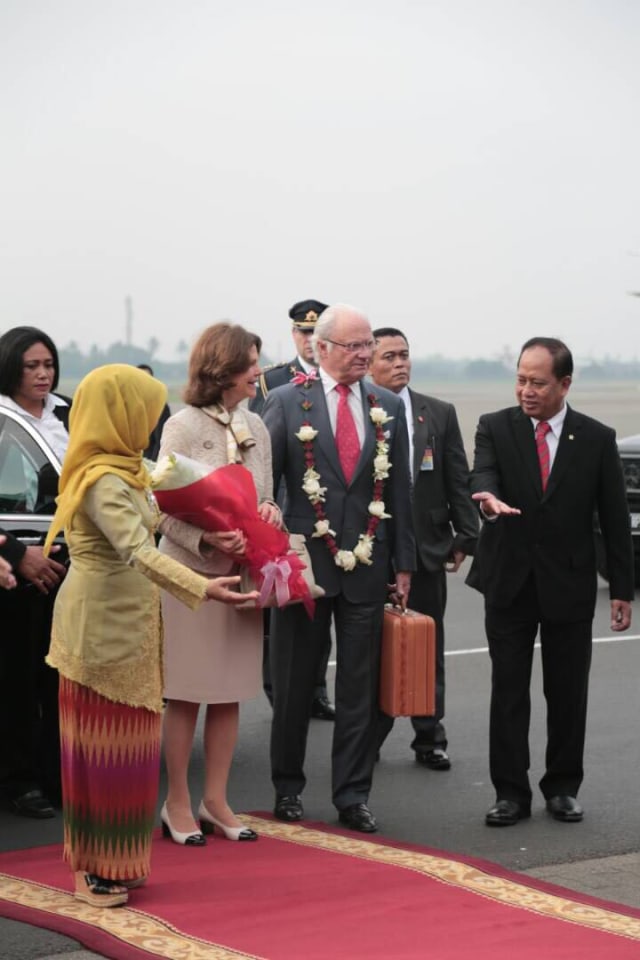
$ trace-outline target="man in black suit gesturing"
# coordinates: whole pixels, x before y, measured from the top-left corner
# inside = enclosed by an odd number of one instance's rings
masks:
[[[576,797],[582,781],[588,683],[597,582],[593,518],[598,511],[607,556],[611,603],[611,630],[622,631],[630,627],[633,592],[633,561],[630,525],[621,466],[612,429],[571,409],[564,401],[571,385],[573,362],[569,349],[558,339],[538,337],[523,345],[518,364],[516,394],[519,406],[482,416],[478,424],[471,487],[485,520],[467,583],[485,594],[486,628],[492,665],[490,728],[490,768],[497,799],[485,817],[489,826],[506,826],[530,815],[532,796],[528,778],[529,758],[530,680],[534,640],[540,627],[544,691],[547,704],[546,771],[539,784],[549,813],[560,822],[577,822],[584,816]]]
[[[313,342],[319,369],[269,393],[262,416],[272,438],[274,489],[284,480],[286,487],[285,522],[290,532],[305,534],[316,580],[327,594],[317,602],[312,623],[301,605],[273,609],[273,628],[270,640],[274,708],[271,743],[272,778],[276,792],[275,815],[281,820],[296,821],[303,817],[301,794],[305,784],[304,757],[317,664],[322,657],[329,620],[333,614],[336,631],[337,657],[335,700],[336,711],[332,752],[332,798],[344,826],[364,832],[374,832],[378,825],[368,806],[376,744],[381,630],[390,564],[395,568],[395,596],[405,604],[415,560],[415,544],[412,532],[407,432],[403,402],[392,393],[363,380],[374,344],[369,320],[361,311],[341,303],[325,310],[316,323]]]
[[[411,363],[408,340],[397,328],[385,327],[372,331],[376,344],[369,371],[374,382],[391,390],[402,399],[405,407],[410,445],[410,462],[413,481],[413,518],[417,552],[417,568],[412,578],[408,607],[433,617],[436,629],[436,715],[410,718],[415,735],[411,746],[418,762],[433,770],[444,771],[450,768],[445,727],[442,722],[445,710],[444,616],[447,596],[446,572],[457,572],[465,556],[474,554],[478,533],[477,512],[470,498],[468,464],[454,405],[409,389]],[[381,745],[393,725],[393,719],[381,713],[378,741]]]

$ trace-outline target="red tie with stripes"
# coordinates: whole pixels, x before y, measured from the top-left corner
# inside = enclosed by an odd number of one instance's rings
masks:
[[[348,385],[339,383],[335,386],[339,396],[337,412],[335,441],[339,459],[346,480],[349,484],[352,477],[360,455],[360,445],[356,425],[349,406],[349,397],[351,390]]]
[[[538,457],[540,468],[542,487],[543,493],[546,489],[550,471],[550,454],[546,436],[551,429],[548,421],[541,421],[536,425],[535,432],[535,438]]]

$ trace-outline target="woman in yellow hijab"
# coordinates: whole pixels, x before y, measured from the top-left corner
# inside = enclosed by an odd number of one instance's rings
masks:
[[[159,586],[193,609],[209,598],[236,604],[248,598],[232,590],[239,577],[204,578],[157,551],[153,534],[159,518],[142,455],[166,401],[166,388],[157,380],[133,366],[115,364],[98,368],[85,377],[76,391],[70,419],[70,441],[61,476],[57,511],[45,547],[49,549],[55,536],[64,529],[72,564],[55,603],[51,648],[46,661],[59,671],[64,833],[64,857],[75,874],[75,895],[96,906],[115,906],[127,901],[129,890],[143,883],[149,873],[151,842],[158,786],[162,700],[162,633]]]

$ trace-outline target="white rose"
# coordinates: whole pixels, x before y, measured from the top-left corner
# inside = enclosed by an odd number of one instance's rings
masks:
[[[313,503],[324,500],[327,487],[322,487],[317,479],[311,476],[306,476],[302,485],[302,489],[311,501]]]
[[[391,465],[386,454],[379,454],[374,459],[374,471],[377,477],[382,478],[386,478]]]
[[[353,551],[343,550],[339,550],[335,556],[335,564],[347,572],[351,571],[356,567],[357,561]]]
[[[372,564],[371,556],[372,554],[372,539],[366,535],[361,535],[358,543],[352,552],[359,562],[368,565]]]
[[[211,471],[211,467],[179,454],[173,452],[159,460],[150,474],[151,486],[155,489],[169,490],[182,488],[208,475]]]
[[[385,519],[390,518],[390,515],[385,512],[385,506],[384,501],[381,500],[377,501],[373,501],[369,504],[368,511],[371,515],[380,519]]]
[[[380,407],[372,407],[370,411],[370,417],[371,421],[375,424],[383,424],[393,419],[393,417],[389,417],[384,409]]]
[[[302,442],[308,442],[314,440],[318,433],[318,431],[309,425],[303,425],[300,429],[294,436]]]
[[[335,536],[335,531],[331,530],[327,519],[322,520],[316,521],[315,526],[315,531],[312,535],[312,537],[323,537],[327,535]]]

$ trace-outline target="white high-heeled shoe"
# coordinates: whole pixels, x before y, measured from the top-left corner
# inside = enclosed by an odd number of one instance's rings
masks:
[[[166,800],[160,812],[160,817],[162,824],[162,832],[164,837],[169,837],[177,844],[192,846],[205,846],[206,840],[202,832],[198,832],[184,833],[176,831],[172,826],[168,814]]]
[[[258,839],[258,833],[247,827],[230,827],[225,825],[212,816],[207,808],[203,799],[199,805],[198,814],[201,829],[203,834],[213,834],[216,826],[222,832],[227,839],[237,841],[253,841]]]

